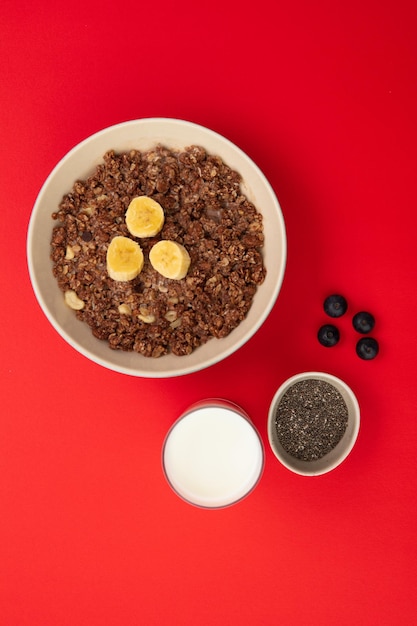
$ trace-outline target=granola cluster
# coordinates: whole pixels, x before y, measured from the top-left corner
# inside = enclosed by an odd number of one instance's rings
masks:
[[[264,240],[262,216],[242,192],[240,175],[231,169],[217,156],[209,154],[201,147],[195,145],[178,152],[160,145],[153,150],[142,152],[135,150],[118,154],[113,151],[106,152],[103,162],[87,180],[76,182],[52,216],[55,221],[51,243],[54,276],[67,300],[76,302],[75,315],[90,326],[95,337],[107,341],[111,348],[137,352],[148,357],[159,357],[170,352],[178,356],[187,355],[213,337],[220,338],[227,336],[246,316],[257,288],[265,278],[262,250]],[[110,278],[106,270],[106,250],[115,235],[130,237],[125,221],[125,212],[132,198],[147,194],[162,205],[166,222],[157,237],[139,240],[145,259],[143,270],[135,279],[127,282],[118,282]],[[187,276],[181,280],[166,279],[154,270],[148,261],[149,251],[159,239],[169,239],[185,245],[192,260]]]

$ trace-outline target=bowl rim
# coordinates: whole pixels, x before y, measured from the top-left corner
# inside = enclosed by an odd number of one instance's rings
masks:
[[[285,273],[287,257],[287,241],[285,223],[281,207],[271,184],[258,166],[240,147],[218,132],[197,123],[172,117],[146,117],[137,119],[133,119],[108,126],[88,136],[75,145],[58,161],[41,186],[34,203],[28,225],[26,247],[27,263],[31,284],[37,300],[43,312],[54,329],[76,351],[95,363],[113,371],[134,376],[147,378],[168,378],[191,374],[211,366],[223,360],[235,352],[254,336],[265,321],[274,306],[281,288]],[[106,136],[114,136],[120,131],[125,132],[132,128],[155,129],[161,125],[197,131],[200,136],[196,143],[202,143],[204,136],[216,141],[222,146],[236,154],[256,175],[275,207],[275,218],[278,222],[282,235],[280,261],[281,265],[280,271],[266,306],[251,327],[239,340],[207,357],[203,362],[186,361],[187,356],[179,357],[178,367],[161,367],[150,371],[140,365],[139,360],[137,368],[113,363],[106,358],[94,353],[72,337],[56,320],[45,299],[38,278],[34,258],[35,239],[34,232],[44,198],[48,191],[50,185],[57,175],[73,158],[89,144],[93,144]],[[154,145],[164,142],[156,135],[153,141]],[[182,145],[189,145],[189,141]],[[62,195],[66,193],[64,188]]]
[[[293,473],[303,476],[318,476],[326,474],[336,468],[348,457],[355,445],[359,434],[360,426],[360,407],[356,395],[348,384],[340,378],[332,374],[321,371],[305,371],[296,374],[283,381],[276,391],[271,401],[268,413],[267,424],[267,435],[271,450],[280,463]],[[342,438],[336,447],[340,446],[340,451],[331,462],[326,462],[326,458],[331,455],[334,449],[316,461],[304,461],[294,458],[293,463],[291,455],[282,453],[274,431],[275,411],[280,400],[286,391],[297,382],[311,379],[319,379],[331,384],[342,393],[343,398],[348,400],[349,420],[352,432],[348,433],[349,425]],[[317,463],[322,467],[317,469]]]

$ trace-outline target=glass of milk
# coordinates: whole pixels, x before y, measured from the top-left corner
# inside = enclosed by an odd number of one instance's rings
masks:
[[[167,435],[163,447],[162,460],[165,477],[176,494],[189,503],[204,508],[219,508],[229,506],[239,501],[250,493],[258,483],[262,474],[264,465],[264,448],[260,437],[249,417],[242,409],[233,403],[222,399],[207,399],[191,406],[173,425]]]

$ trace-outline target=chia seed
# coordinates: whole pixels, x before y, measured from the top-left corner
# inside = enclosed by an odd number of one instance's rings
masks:
[[[348,421],[348,408],[342,396],[334,386],[327,382],[317,379],[307,379],[293,384],[284,394],[277,407],[275,415],[275,422],[278,439],[287,453],[296,458],[305,461],[314,461],[320,459],[332,450],[342,438],[346,430]]]

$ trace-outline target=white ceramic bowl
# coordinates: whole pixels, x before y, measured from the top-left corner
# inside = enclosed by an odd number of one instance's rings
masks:
[[[298,474],[306,476],[317,476],[328,472],[334,469],[344,461],[354,446],[359,432],[360,422],[360,408],[355,395],[349,386],[339,378],[323,372],[306,372],[295,375],[284,382],[276,392],[271,403],[268,416],[268,437],[271,448],[278,460],[288,469]],[[346,430],[340,441],[333,449],[320,459],[312,461],[301,460],[289,454],[283,447],[278,437],[275,424],[276,410],[285,393],[296,383],[307,379],[321,380],[333,385],[340,393],[346,404],[348,411],[348,421]]]
[[[181,120],[162,118],[146,118],[119,124],[105,129],[91,136],[73,148],[55,167],[43,185],[34,205],[28,229],[27,250],[29,274],[36,297],[44,313],[57,332],[77,351],[98,364],[118,372],[141,377],[171,377],[191,373],[215,364],[233,353],[252,337],[268,316],[276,301],[283,279],[286,261],[286,236],[283,216],[274,191],[262,172],[242,150],[218,133],[196,124]],[[267,274],[264,283],[258,287],[252,306],[245,320],[224,339],[212,339],[189,355],[180,357],[170,354],[157,358],[147,358],[135,352],[113,351],[106,342],[96,339],[87,324],[81,322],[67,306],[52,274],[52,263],[50,259],[50,242],[53,225],[51,214],[58,206],[64,195],[69,192],[76,180],[85,178],[91,175],[107,150],[126,151],[133,149],[147,150],[159,143],[174,149],[181,149],[193,144],[203,146],[208,152],[220,156],[224,162],[241,174],[243,180],[242,189],[263,215],[265,239],[263,254]]]

